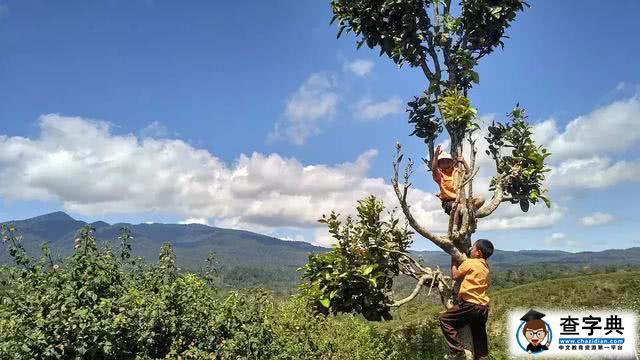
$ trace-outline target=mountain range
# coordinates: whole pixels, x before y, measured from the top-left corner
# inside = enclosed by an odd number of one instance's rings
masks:
[[[101,221],[90,223],[95,229],[95,235],[99,242],[110,243],[115,249],[118,245],[117,238],[122,227],[130,228],[134,238],[132,242],[134,255],[144,257],[149,260],[156,260],[161,244],[168,241],[172,244],[180,266],[194,270],[203,266],[209,251],[214,251],[220,267],[229,274],[239,269],[237,282],[243,283],[260,282],[259,277],[282,277],[287,281],[297,279],[295,269],[306,263],[309,253],[327,252],[327,248],[315,246],[305,242],[289,241],[247,231],[220,228],[197,224],[129,224],[123,223],[111,224]],[[508,268],[536,264],[560,264],[578,266],[626,265],[631,266],[640,266],[640,247],[625,249],[614,249],[595,252],[571,252],[548,250],[495,251],[491,259],[492,266]],[[47,242],[53,253],[61,257],[69,255],[73,250],[73,241],[77,232],[88,223],[76,219],[63,212],[55,212],[28,219],[12,221],[22,236],[24,246],[31,255],[37,255],[42,243]],[[449,263],[449,256],[441,251],[413,251],[414,255],[421,257],[426,264],[446,267]],[[10,260],[6,248],[0,247],[0,263],[6,263]],[[248,274],[252,272],[259,272],[256,279],[251,279]]]

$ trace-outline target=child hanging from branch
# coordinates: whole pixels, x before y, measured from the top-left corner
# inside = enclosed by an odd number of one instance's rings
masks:
[[[456,200],[458,196],[458,188],[456,179],[458,178],[458,168],[456,162],[461,162],[465,163],[465,168],[467,168],[464,158],[459,155],[455,161],[449,153],[443,151],[441,145],[438,145],[435,150],[431,162],[431,168],[434,181],[438,184],[440,192],[437,196],[441,199],[443,209],[447,215],[451,215],[457,204]],[[483,197],[477,195],[473,197],[473,205],[476,210],[480,208],[485,202]]]

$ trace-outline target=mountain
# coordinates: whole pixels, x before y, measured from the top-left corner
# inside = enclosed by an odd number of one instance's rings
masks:
[[[134,238],[132,243],[134,256],[142,256],[151,261],[156,261],[162,243],[170,242],[173,246],[180,267],[196,271],[202,267],[209,252],[214,251],[225,283],[234,286],[268,286],[274,288],[287,288],[298,280],[297,268],[306,263],[310,253],[324,252],[329,249],[303,242],[287,241],[247,231],[226,229],[197,224],[129,224],[123,223],[109,224],[101,220],[90,224],[96,229],[95,235],[99,243],[109,243],[115,250],[119,245],[118,236],[122,227],[130,228]],[[631,249],[572,253],[563,251],[545,250],[495,251],[490,262],[494,269],[516,269],[529,266],[581,268],[612,265],[619,266],[640,266],[640,246]],[[42,244],[47,241],[54,255],[67,256],[73,252],[73,240],[77,231],[88,223],[75,219],[63,212],[56,212],[27,219],[12,222],[23,237],[23,242],[30,255],[37,255]],[[413,251],[414,255],[423,259],[423,263],[446,269],[449,265],[449,256],[441,251]],[[0,246],[0,263],[6,263],[10,260],[5,247]]]
[[[115,249],[119,246],[118,238],[121,228],[126,227],[130,228],[134,238],[132,242],[134,255],[143,256],[149,260],[157,259],[161,244],[168,241],[172,244],[180,266],[192,269],[198,269],[204,264],[209,251],[214,251],[220,266],[253,268],[276,269],[288,268],[294,270],[306,262],[309,253],[323,252],[327,249],[303,242],[287,241],[247,231],[226,229],[197,224],[132,224],[120,223],[111,225],[101,220],[90,224],[96,229],[95,234],[98,243],[109,243]],[[24,220],[11,221],[22,235],[24,246],[30,254],[37,255],[42,243],[47,242],[53,253],[62,256],[68,256],[73,250],[73,241],[78,230],[88,223],[77,220],[63,212],[55,212]],[[6,250],[3,246],[0,250],[0,262],[5,263],[9,260]]]
[[[529,265],[555,265],[560,264],[570,266],[595,266],[618,265],[640,266],[640,246],[626,249],[612,249],[596,252],[587,251],[574,253],[570,252],[555,250],[531,250],[505,251],[496,249],[490,260],[492,266],[498,268],[510,268]],[[414,251],[413,254],[422,258],[426,264],[433,264],[445,268],[449,266],[450,262],[450,256],[441,251]]]

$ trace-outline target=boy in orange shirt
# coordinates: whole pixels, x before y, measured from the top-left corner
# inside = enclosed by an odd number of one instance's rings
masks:
[[[459,265],[452,257],[451,266],[452,278],[456,280],[462,279],[458,295],[458,304],[440,315],[439,321],[450,350],[455,356],[463,358],[465,354],[464,349],[458,337],[458,330],[466,325],[470,325],[473,341],[475,359],[488,359],[488,345],[486,329],[486,324],[489,308],[489,298],[486,292],[488,287],[489,267],[486,260],[492,255],[495,246],[487,239],[481,239],[476,241],[471,249],[470,257]]]
[[[432,177],[439,187],[440,192],[437,196],[441,199],[443,208],[447,215],[451,215],[451,211],[455,205],[455,201],[457,197],[457,188],[456,179],[458,175],[458,170],[454,165],[454,161],[451,155],[443,151],[441,145],[438,145],[434,152],[434,153],[431,163]],[[479,208],[484,204],[484,199],[479,196],[474,196],[473,201],[475,210]],[[464,161],[462,158],[457,161]]]

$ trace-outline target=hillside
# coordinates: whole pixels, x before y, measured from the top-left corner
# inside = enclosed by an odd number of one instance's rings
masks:
[[[575,253],[555,250],[531,250],[507,251],[496,249],[490,260],[494,267],[503,268],[519,267],[525,265],[541,264],[575,266],[592,266],[615,265],[623,265],[636,266],[640,265],[640,246],[626,249],[611,249],[595,252],[588,251]],[[448,255],[441,251],[414,251],[414,254],[423,258],[426,263],[433,264],[443,267],[448,267],[450,259]]]
[[[99,241],[110,243],[115,249],[118,245],[117,240],[121,227],[131,228],[134,237],[133,244],[133,254],[155,262],[162,242],[169,242],[174,246],[179,266],[191,270],[198,270],[203,266],[208,253],[213,250],[216,254],[217,264],[225,284],[232,287],[265,287],[287,291],[297,283],[299,276],[296,269],[307,262],[308,254],[328,250],[303,242],[287,241],[247,231],[226,229],[196,224],[109,224],[103,221],[98,221],[91,224],[96,230],[96,236]],[[539,250],[506,251],[496,250],[491,260],[494,270],[520,272],[534,268],[536,273],[550,271],[571,273],[585,269],[606,266],[640,266],[640,247],[631,249],[573,253],[561,251]],[[75,219],[63,212],[55,212],[28,219],[12,221],[23,236],[23,242],[29,254],[38,255],[41,243],[48,242],[54,256],[62,257],[72,253],[74,235],[86,222]],[[436,265],[445,268],[450,264],[448,255],[440,251],[413,251],[414,255],[422,259],[425,264]],[[499,281],[505,285],[527,282],[537,279],[522,279],[523,274],[514,274],[516,278],[504,277]],[[5,247],[0,247],[0,264],[9,261]],[[398,287],[413,287],[413,282],[404,280],[398,281]]]
[[[141,256],[151,260],[156,260],[162,243],[169,242],[173,245],[180,266],[192,269],[196,269],[203,265],[209,251],[215,251],[220,267],[240,266],[249,268],[278,269],[294,269],[306,262],[309,253],[327,250],[304,242],[287,241],[247,231],[226,229],[196,224],[132,224],[120,223],[111,225],[105,222],[100,221],[92,223],[96,231],[95,236],[101,242],[106,242],[118,247],[117,238],[122,227],[130,228],[134,237],[133,244],[134,255]],[[37,254],[42,243],[47,242],[54,254],[65,256],[72,252],[74,236],[79,229],[88,223],[75,219],[63,212],[57,212],[24,220],[12,221],[23,237],[23,243],[30,254]],[[4,262],[8,260],[6,251],[3,247],[0,251],[0,261]]]
[[[498,291],[490,291],[491,307],[488,326],[491,348],[491,359],[504,359],[509,358],[506,353],[507,346],[505,342],[506,327],[505,321],[508,311],[514,308],[598,309],[615,308],[635,311],[640,315],[640,271],[622,271],[606,274],[584,275],[567,278],[541,281]],[[440,334],[436,316],[443,309],[439,305],[413,303],[401,308],[396,312],[392,321],[372,325],[379,331],[387,331],[404,336],[419,336],[423,339],[428,338],[430,342],[428,346],[429,351],[441,352],[441,356],[430,354],[425,358],[441,358],[447,353],[445,341]],[[425,345],[408,341],[417,353],[424,351]]]

